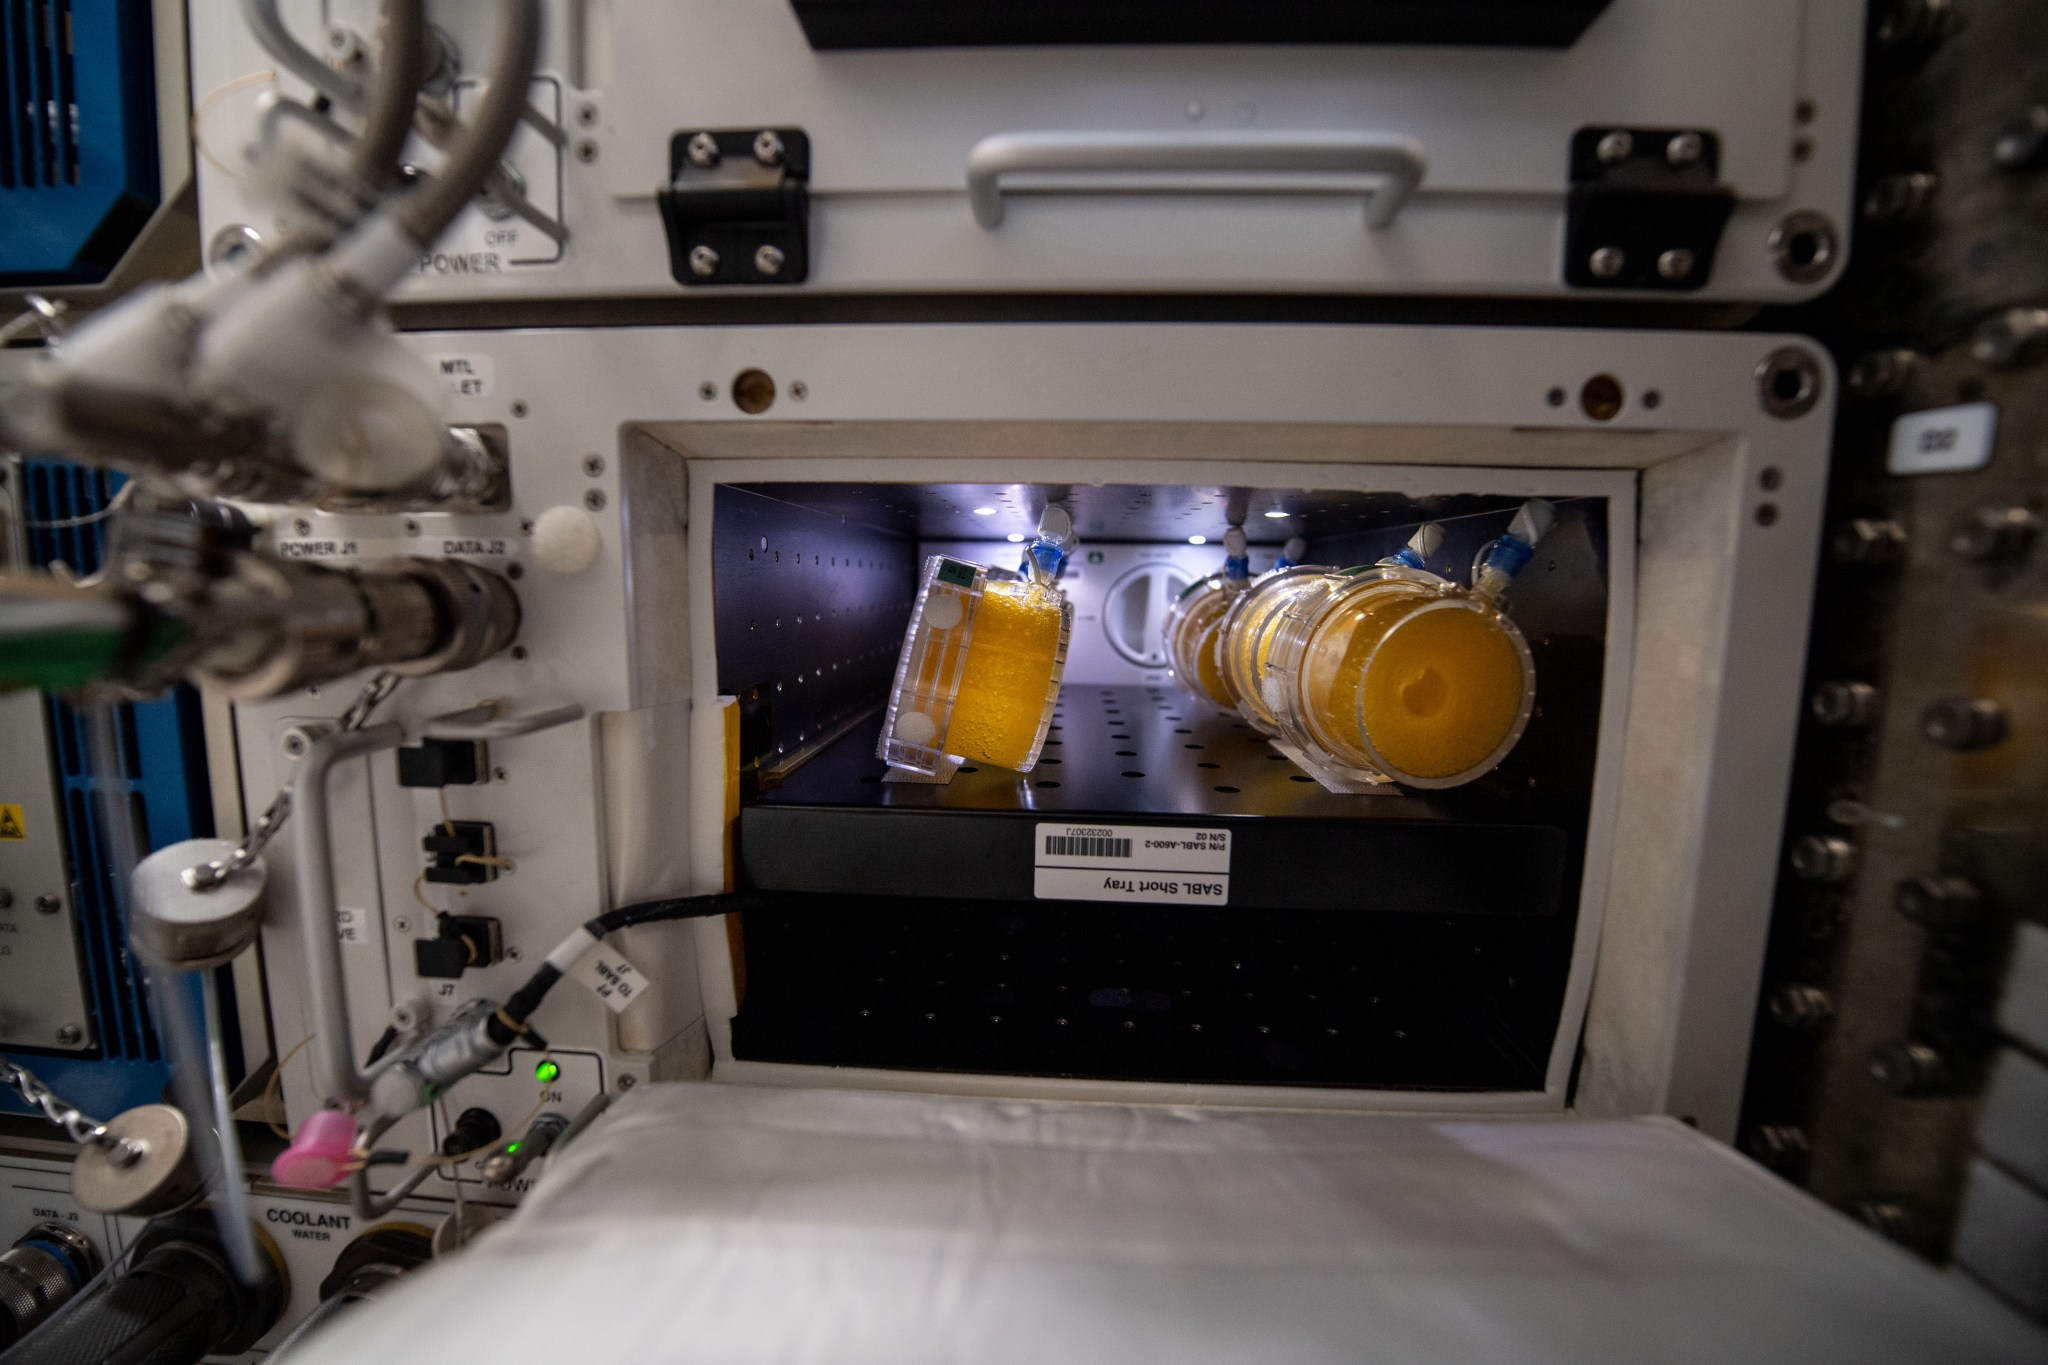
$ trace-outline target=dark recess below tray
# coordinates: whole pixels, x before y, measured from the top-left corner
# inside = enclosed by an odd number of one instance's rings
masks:
[[[1540,1089],[1569,969],[1598,704],[1598,648],[1590,640],[1532,640],[1551,703],[1501,770],[1474,786],[1439,795],[1345,796],[1325,792],[1246,727],[1167,688],[1069,686],[1046,762],[1027,777],[991,769],[963,773],[945,788],[881,782],[874,723],[864,724],[742,810],[742,867],[749,885],[816,892],[836,910],[750,913],[742,924],[747,990],[734,1026],[734,1056],[757,1061],[1128,1080],[1463,1090]],[[1030,900],[1033,825],[1082,814],[1121,824],[1228,825],[1237,841],[1228,908]],[[1290,888],[1335,888],[1344,909],[1250,903]],[[1418,879],[1400,887],[1387,870],[1404,843]]]

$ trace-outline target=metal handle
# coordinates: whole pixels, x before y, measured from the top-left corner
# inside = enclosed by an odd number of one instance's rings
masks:
[[[1425,175],[1426,160],[1421,146],[1409,138],[1383,133],[1316,130],[1236,132],[1093,131],[1023,132],[992,135],[976,143],[968,158],[967,189],[976,221],[987,230],[1001,225],[1004,192],[1152,193],[1360,193],[1367,196],[1365,222],[1373,230],[1388,226]]]

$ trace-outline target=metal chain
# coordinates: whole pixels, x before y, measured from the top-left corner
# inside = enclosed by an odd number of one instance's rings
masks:
[[[30,1071],[4,1058],[0,1058],[0,1081],[15,1090],[27,1104],[37,1109],[52,1123],[63,1129],[72,1141],[81,1145],[114,1147],[120,1141],[108,1133],[104,1124],[88,1116],[58,1095]]]
[[[253,823],[229,856],[184,869],[181,880],[193,890],[208,890],[221,884],[236,873],[251,865],[289,818],[293,803],[293,783],[288,781],[281,787],[270,805]],[[338,731],[353,731],[363,727],[379,704],[391,694],[402,680],[401,675],[385,670],[375,674],[337,721]]]

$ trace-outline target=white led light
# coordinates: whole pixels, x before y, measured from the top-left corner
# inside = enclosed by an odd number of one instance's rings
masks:
[[[1283,510],[1275,509],[1264,512],[1264,516],[1269,519],[1287,519],[1291,514]]]
[[[1206,544],[1208,539],[1206,536],[1197,534],[1188,537],[1188,543],[1192,545],[1202,545]]]
[[[977,507],[973,509],[973,514],[979,516],[990,516],[995,514],[996,510],[994,507]]]
[[[1024,534],[1019,532],[1012,532],[1007,535],[1006,539],[1012,543],[1022,543],[1026,538]]]

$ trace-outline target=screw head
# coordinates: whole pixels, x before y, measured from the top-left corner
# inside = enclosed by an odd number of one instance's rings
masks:
[[[295,758],[302,757],[310,747],[307,737],[301,730],[293,729],[285,734],[281,743],[282,750],[288,756]]]
[[[412,924],[409,918],[403,915],[393,916],[391,926],[394,933],[403,936],[412,933]]]
[[[686,157],[690,165],[702,169],[706,169],[717,166],[721,159],[720,148],[715,138],[707,132],[697,132],[686,143]]]
[[[1854,873],[1857,863],[1856,847],[1840,837],[1825,835],[1805,835],[1794,842],[1789,851],[1788,863],[1793,874],[1802,880],[1823,883],[1839,883],[1847,881]]]
[[[1596,156],[1601,163],[1611,165],[1626,160],[1634,151],[1632,135],[1625,130],[1614,130],[1603,135],[1596,145]]]
[[[1846,384],[1850,392],[1860,398],[1897,397],[1905,393],[1919,373],[1921,365],[1919,354],[1908,348],[1893,348],[1864,353],[1849,368]]]
[[[45,915],[55,915],[61,912],[63,905],[62,901],[58,896],[47,894],[36,896],[35,907],[38,912]]]
[[[1881,712],[1879,692],[1872,684],[1860,681],[1827,680],[1817,687],[1810,701],[1810,713],[1817,723],[1832,727],[1845,727],[1865,725],[1875,720]]]
[[[1691,165],[1699,161],[1704,153],[1705,147],[1704,141],[1698,133],[1687,131],[1676,134],[1669,139],[1665,148],[1665,157],[1669,166],[1680,167]]]
[[[721,261],[718,252],[709,246],[701,244],[692,248],[688,256],[688,263],[692,274],[701,277],[709,277],[715,274]]]
[[[790,398],[795,401],[802,401],[808,396],[808,387],[804,381],[798,380],[791,383],[788,390]]]
[[[1610,279],[1617,277],[1626,265],[1626,255],[1619,247],[1608,246],[1595,249],[1588,258],[1588,266],[1592,274],[1597,278]]]
[[[757,273],[768,276],[778,275],[783,268],[785,261],[784,251],[771,244],[763,244],[754,252],[753,263]]]
[[[2024,115],[2001,131],[1993,146],[1993,160],[2003,170],[2014,172],[2039,168],[2048,162],[2048,106],[2034,105]]]
[[[592,452],[583,458],[582,467],[587,476],[598,477],[604,472],[605,462],[601,455]]]
[[[1952,874],[1934,874],[1904,878],[1895,886],[1894,903],[1899,913],[1911,922],[1932,928],[1950,928],[1972,923],[1981,916],[1984,896],[1975,883],[1964,877]]]
[[[293,522],[294,533],[300,536],[310,535],[312,528],[310,521],[305,518],[298,518]]]
[[[616,1081],[616,1088],[622,1092],[631,1090],[637,1083],[637,1078],[630,1074],[621,1074]]]
[[[1661,253],[1657,258],[1656,267],[1659,276],[1667,280],[1677,281],[1687,278],[1692,274],[1696,263],[1696,256],[1691,250],[1683,248],[1671,248]]]
[[[421,526],[418,521],[408,518],[403,522],[403,528],[406,535],[412,537],[418,537],[421,533]]]
[[[576,154],[579,161],[587,164],[596,162],[600,155],[600,146],[595,140],[586,138],[579,141],[576,146]]]
[[[592,488],[585,493],[583,501],[587,509],[593,512],[602,510],[606,503],[606,496],[602,490]]]
[[[579,107],[576,116],[579,126],[588,128],[596,126],[600,119],[599,109],[594,105],[586,104]]]
[[[81,1027],[75,1024],[66,1024],[59,1027],[56,1031],[56,1038],[60,1045],[67,1046],[75,1046],[83,1041],[84,1033]]]
[[[701,400],[712,401],[716,399],[718,390],[716,384],[706,381],[701,383],[697,389]]]
[[[2015,562],[2024,558],[2034,545],[2041,528],[2041,517],[2025,507],[1993,507],[1979,509],[1959,520],[1951,530],[1949,544],[1951,552],[1970,562],[1986,565]]]
[[[757,162],[766,167],[776,166],[782,162],[786,151],[784,144],[777,134],[771,130],[763,130],[757,134],[752,143],[752,153]]]
[[[1920,727],[1924,738],[1942,748],[1958,752],[1970,752],[1992,748],[2004,741],[2010,728],[2007,710],[1996,699],[1950,696],[1931,703],[1921,714]]]
[[[2032,307],[2014,307],[1988,318],[1975,329],[1970,346],[1972,356],[1984,364],[1999,368],[2016,368],[2032,364],[2048,357],[2048,308]]]

